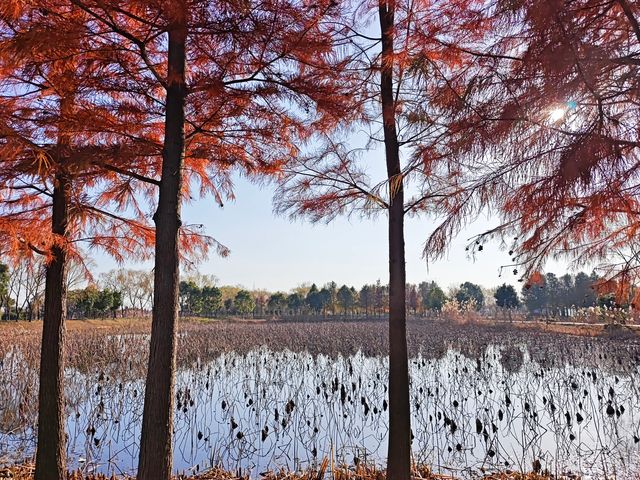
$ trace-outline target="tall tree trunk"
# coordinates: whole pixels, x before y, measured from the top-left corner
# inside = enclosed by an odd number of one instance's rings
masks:
[[[406,273],[404,239],[404,195],[400,161],[399,145],[397,135],[393,82],[394,24],[395,0],[379,0],[379,17],[382,40],[381,67],[381,98],[383,118],[383,128],[388,179],[390,204],[388,214],[389,258],[389,428],[387,478],[394,480],[409,480],[411,473],[411,443],[408,360],[406,333]]]
[[[151,342],[145,396],[138,476],[138,480],[169,480],[172,469],[173,410],[176,345],[176,327],[178,312],[179,256],[178,238],[180,225],[182,170],[184,143],[184,108],[186,95],[185,74],[186,50],[186,25],[184,16],[174,19],[168,34],[168,64],[165,129],[162,172],[158,206],[154,219],[156,226],[156,238]],[[181,6],[175,6],[180,15],[185,15],[185,7],[183,1]]]
[[[35,480],[62,480],[66,474],[66,450],[64,396],[64,361],[66,301],[66,253],[63,246],[56,246],[52,248],[53,259],[46,268],[45,298],[39,381],[38,427]],[[53,194],[52,223],[52,232],[62,236],[67,236],[69,194],[70,182],[66,174],[59,172],[56,176]]]

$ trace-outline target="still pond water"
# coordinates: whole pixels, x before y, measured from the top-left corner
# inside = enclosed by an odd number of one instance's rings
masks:
[[[593,477],[633,478],[640,469],[640,371],[635,350],[611,352],[610,344],[569,346],[571,361],[532,356],[526,343],[509,345],[489,344],[464,352],[450,345],[436,355],[417,353],[410,362],[413,447],[416,462],[427,463],[442,472],[471,477],[483,470],[531,470],[534,461],[554,473],[574,472]],[[311,467],[329,455],[346,464],[369,462],[381,464],[386,457],[388,425],[387,357],[360,353],[331,356],[257,347],[242,353],[227,352],[180,367],[177,383],[175,409],[175,470],[189,474],[216,465],[250,472],[255,476],[268,469]],[[90,373],[71,368],[67,371],[68,451],[73,468],[108,473],[132,473],[136,469],[144,392],[144,382],[119,364]],[[10,391],[10,379],[25,374],[20,350],[8,351],[0,366],[0,461],[18,461],[34,453],[32,415],[17,413],[26,407],[21,393]]]

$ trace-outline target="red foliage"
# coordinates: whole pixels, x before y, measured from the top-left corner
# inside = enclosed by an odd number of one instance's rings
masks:
[[[461,187],[460,194],[443,205],[450,214],[428,243],[441,253],[450,237],[470,218],[489,205],[502,216],[503,223],[486,235],[519,236],[512,246],[516,263],[526,265],[530,271],[540,268],[549,256],[565,255],[581,266],[601,259],[607,276],[616,276],[640,266],[634,245],[639,225],[640,112],[638,100],[640,69],[640,9],[637,3],[620,0],[605,3],[592,0],[568,1],[528,0],[524,2],[495,2],[486,12],[494,26],[477,50],[476,66],[477,76],[469,88],[463,104],[450,112],[454,127],[451,152],[467,164],[463,175],[454,181]]]
[[[147,157],[149,150],[129,139],[145,126],[128,115],[117,116],[117,97],[104,91],[102,78],[107,64],[104,53],[95,48],[91,38],[86,36],[86,15],[58,2],[17,2],[10,10],[5,7],[0,18],[0,88],[2,107],[0,115],[0,250],[11,256],[29,255],[35,252],[49,256],[53,244],[64,247],[72,255],[79,255],[81,245],[103,249],[120,261],[127,257],[146,258],[155,236],[139,204],[140,188],[132,185],[133,177],[118,171],[136,170],[138,175],[154,174],[154,160]],[[70,223],[66,239],[51,233],[51,199],[56,176],[62,173],[70,180],[69,197]]]
[[[56,239],[47,232],[50,183],[57,170],[54,150],[59,129],[64,128],[72,140],[62,166],[73,176],[73,224],[69,248],[85,243],[105,250],[119,260],[147,254],[154,237],[148,220],[155,201],[163,139],[162,107],[166,73],[166,44],[161,37],[175,12],[162,2],[155,6],[145,2],[53,2],[41,0],[27,3],[10,2],[2,9],[2,58],[1,163],[2,240],[6,250],[16,253],[29,246],[46,251]],[[189,92],[187,104],[184,198],[212,194],[218,204],[233,196],[231,172],[239,168],[249,176],[277,174],[285,163],[298,153],[298,142],[318,131],[327,131],[352,114],[345,94],[348,83],[340,74],[341,61],[332,50],[330,18],[338,13],[331,2],[321,2],[303,10],[296,4],[260,2],[248,9],[229,3],[216,6],[206,1],[188,2],[189,30],[194,32],[189,52]],[[183,253],[197,254],[213,243],[193,226],[182,227]],[[59,107],[61,97],[73,95],[72,111],[63,117]],[[220,254],[227,251],[218,245]]]

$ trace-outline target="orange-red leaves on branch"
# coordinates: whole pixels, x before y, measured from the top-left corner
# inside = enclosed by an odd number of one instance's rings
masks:
[[[106,88],[114,52],[101,49],[100,40],[90,35],[87,14],[69,3],[34,0],[30,2],[15,2],[12,16],[3,11],[0,17],[0,194],[0,251],[11,256],[42,254],[50,261],[52,246],[62,247],[72,257],[80,255],[81,247],[102,248],[121,262],[125,258],[147,258],[153,244],[153,233],[138,202],[153,187],[141,182],[132,187],[132,178],[155,177],[158,161],[153,156],[157,151],[149,140],[135,138],[149,128],[146,120],[150,117],[135,112],[123,102],[119,92]],[[68,179],[69,225],[66,236],[51,234],[51,198],[60,173]]]
[[[634,286],[626,275],[622,275],[615,279],[604,279],[594,284],[594,289],[599,296],[613,295],[618,305],[626,305],[632,300],[631,296]]]
[[[530,274],[526,284],[530,287],[533,286],[543,286],[545,281],[544,276],[541,272],[537,271],[535,271]]]

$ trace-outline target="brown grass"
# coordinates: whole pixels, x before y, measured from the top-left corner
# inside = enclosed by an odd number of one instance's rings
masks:
[[[301,472],[290,472],[283,470],[275,472],[266,472],[260,473],[260,477],[265,480],[321,480],[325,479],[336,480],[386,480],[385,471],[373,467],[360,465],[354,468],[339,467],[330,472],[329,463],[326,458],[318,469]],[[218,468],[214,468],[204,473],[192,476],[179,475],[173,478],[177,480],[250,480],[249,476],[245,474],[240,474],[227,471]],[[0,479],[25,480],[32,480],[34,476],[34,467],[31,463],[24,465],[0,468]],[[533,473],[525,474],[513,472],[494,473],[482,477],[487,480],[540,480],[548,479],[552,477]],[[456,480],[456,477],[433,473],[428,467],[415,467],[412,477],[413,480]],[[122,476],[106,476],[101,474],[91,475],[84,475],[79,472],[72,472],[67,475],[67,480],[133,480],[134,477]]]
[[[507,322],[480,316],[474,312],[461,314],[458,319],[448,319],[449,326],[472,327],[501,327],[505,329],[517,329],[552,333],[564,335],[572,335],[594,337],[606,334],[605,326],[601,324],[563,322],[552,322],[541,320],[534,320]],[[71,332],[101,332],[109,334],[120,333],[150,333],[151,318],[107,318],[99,319],[67,320],[66,329]],[[42,321],[29,321],[8,322],[0,321],[0,334],[12,337],[27,337],[40,334],[42,327]],[[200,326],[216,324],[263,325],[268,322],[263,319],[245,319],[241,318],[209,319],[196,317],[180,319],[181,329],[187,329],[191,326]],[[629,332],[635,333],[640,337],[640,328],[628,328]],[[415,322],[422,323],[429,320],[419,318]],[[307,323],[324,323],[320,321]],[[274,322],[279,325],[284,322]]]
[[[345,355],[355,354],[359,350],[367,356],[385,355],[388,351],[387,326],[386,321],[318,322],[290,323],[286,322],[268,322],[254,323],[185,319],[180,322],[179,329],[182,334],[178,348],[178,364],[182,366],[198,361],[216,357],[224,352],[244,353],[256,347],[265,346],[273,350],[307,351],[312,354]],[[422,354],[437,359],[451,346],[471,355],[480,352],[487,344],[496,343],[506,346],[526,343],[533,358],[546,361],[550,349],[556,352],[557,362],[570,361],[565,354],[566,344],[608,344],[623,341],[626,346],[640,343],[640,335],[626,327],[606,328],[596,325],[573,325],[538,322],[506,323],[487,320],[460,325],[445,320],[411,319],[407,324],[410,355]],[[148,339],[135,336],[150,334],[150,319],[106,319],[102,320],[72,320],[68,322],[67,362],[69,366],[85,371],[105,368],[114,363],[122,362],[122,345],[112,337],[125,334],[124,346],[132,363],[128,368],[137,372],[140,379],[145,374]],[[26,366],[37,370],[42,322],[0,322],[0,358],[11,349],[20,350],[26,357]]]
[[[538,321],[530,321],[532,322],[514,323],[515,327],[528,330],[534,330],[565,335],[572,335],[593,337],[602,335],[604,329],[602,325],[596,325],[584,324],[576,325]]]

